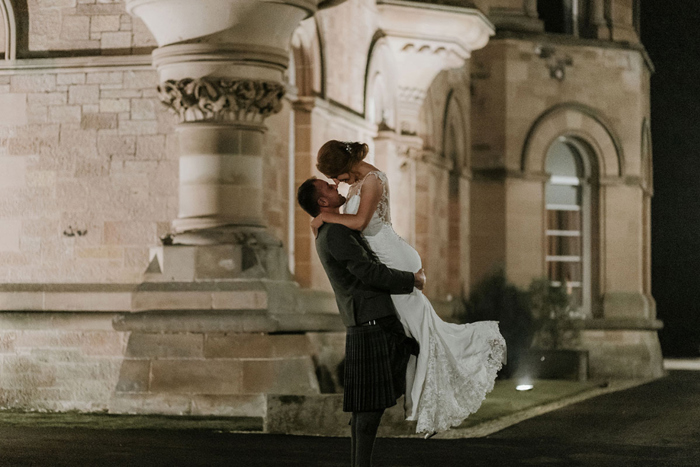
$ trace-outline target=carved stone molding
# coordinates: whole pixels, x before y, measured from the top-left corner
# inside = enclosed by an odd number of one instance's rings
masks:
[[[420,110],[429,88],[438,74],[444,70],[462,68],[472,51],[484,47],[495,32],[494,27],[480,11],[473,8],[448,6],[422,2],[397,0],[378,0],[379,24],[385,40],[395,56],[397,68],[399,120],[398,126],[403,135],[416,135],[419,127]]]
[[[256,80],[239,80],[204,78],[187,78],[179,80],[169,80],[158,86],[159,96],[162,102],[179,116],[181,122],[235,122],[262,123],[265,118],[280,111],[282,107],[282,99],[285,93],[285,88],[283,84],[277,82]]]
[[[573,60],[569,55],[558,52],[554,47],[549,46],[537,45],[535,49],[535,53],[546,62],[546,65],[550,72],[550,77],[559,81],[563,81],[566,76],[566,66],[570,67],[573,66]]]
[[[408,87],[398,86],[398,94],[399,98],[402,102],[411,103],[415,103],[419,105],[425,100],[426,94],[426,90],[424,89],[413,87]]]

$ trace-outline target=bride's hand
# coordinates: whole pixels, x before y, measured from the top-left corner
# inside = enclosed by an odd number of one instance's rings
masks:
[[[421,268],[418,272],[414,273],[414,287],[420,290],[423,290],[426,280],[426,276],[423,268]]]
[[[319,228],[321,227],[324,222],[323,219],[323,213],[321,213],[311,221],[311,226],[314,236],[317,237]]]

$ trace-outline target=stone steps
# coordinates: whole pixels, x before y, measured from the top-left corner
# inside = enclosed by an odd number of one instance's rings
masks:
[[[265,394],[275,393],[299,395],[321,394],[312,357],[313,349],[308,337],[304,334],[220,333],[153,333],[131,332],[115,392],[110,402],[109,413],[149,413],[204,416],[210,415],[263,417],[266,411]]]

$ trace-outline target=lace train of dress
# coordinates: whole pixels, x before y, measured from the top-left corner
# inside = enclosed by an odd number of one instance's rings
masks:
[[[417,432],[431,433],[444,431],[456,426],[479,408],[487,393],[491,391],[505,355],[505,342],[499,331],[497,321],[488,321],[466,324],[446,323],[437,315],[430,302],[421,291],[416,289],[409,295],[391,295],[400,319],[406,331],[420,343],[419,357],[411,357],[408,368],[405,407],[407,420],[417,420]],[[388,186],[385,174],[377,171],[371,173],[361,181],[351,187],[345,209],[345,213],[354,214],[359,207],[362,183],[370,176],[377,176],[383,187],[382,198],[369,224],[363,233],[369,245],[383,263],[392,268],[415,272],[421,268],[421,259],[417,252],[394,231],[390,219]]]

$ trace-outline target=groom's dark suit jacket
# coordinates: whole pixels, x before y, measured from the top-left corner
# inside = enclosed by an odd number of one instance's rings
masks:
[[[322,224],[316,241],[316,248],[320,259],[334,290],[338,307],[345,327],[356,326],[368,321],[397,314],[389,294],[410,294],[414,287],[414,273],[389,268],[378,260],[360,233],[339,224]]]

